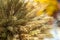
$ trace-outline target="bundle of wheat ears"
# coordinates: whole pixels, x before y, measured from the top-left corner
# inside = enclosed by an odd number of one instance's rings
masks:
[[[42,16],[36,17],[35,13],[37,12],[33,10],[35,10],[35,9],[31,4],[28,8],[27,5],[29,2],[24,2],[24,0],[0,0],[0,40],[42,40],[46,37],[49,37],[53,36],[49,33],[49,29],[51,29],[51,25],[49,24],[49,20],[53,19],[51,18],[53,17],[47,17],[46,15]]]

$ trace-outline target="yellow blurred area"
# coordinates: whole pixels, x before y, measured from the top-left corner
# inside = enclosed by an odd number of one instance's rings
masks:
[[[53,13],[56,9],[57,11],[57,1],[55,0],[34,0],[34,2],[46,5],[47,3],[48,5],[45,10],[47,11],[45,11],[49,16],[53,15]],[[41,9],[38,11],[37,12],[37,16],[38,16],[44,13],[44,9],[43,11],[40,11]],[[44,7],[43,5],[42,7]]]
[[[48,3],[50,1],[48,0],[34,0],[34,2],[44,3]]]

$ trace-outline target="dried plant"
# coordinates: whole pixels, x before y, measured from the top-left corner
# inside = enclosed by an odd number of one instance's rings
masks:
[[[47,24],[48,23],[48,21],[46,21],[47,20],[52,18],[47,18],[45,21],[44,19],[42,19],[41,15],[40,17],[37,17],[37,19],[35,17],[37,16],[35,16],[35,10],[33,6],[30,7],[30,9],[27,7],[28,2],[25,3],[24,0],[0,0],[0,40],[43,40],[43,39],[45,36],[49,36],[50,35],[50,33],[48,33],[48,30],[50,29],[48,26],[51,26],[49,24]],[[43,20],[43,21],[42,20]],[[44,21],[44,22],[43,21]]]

